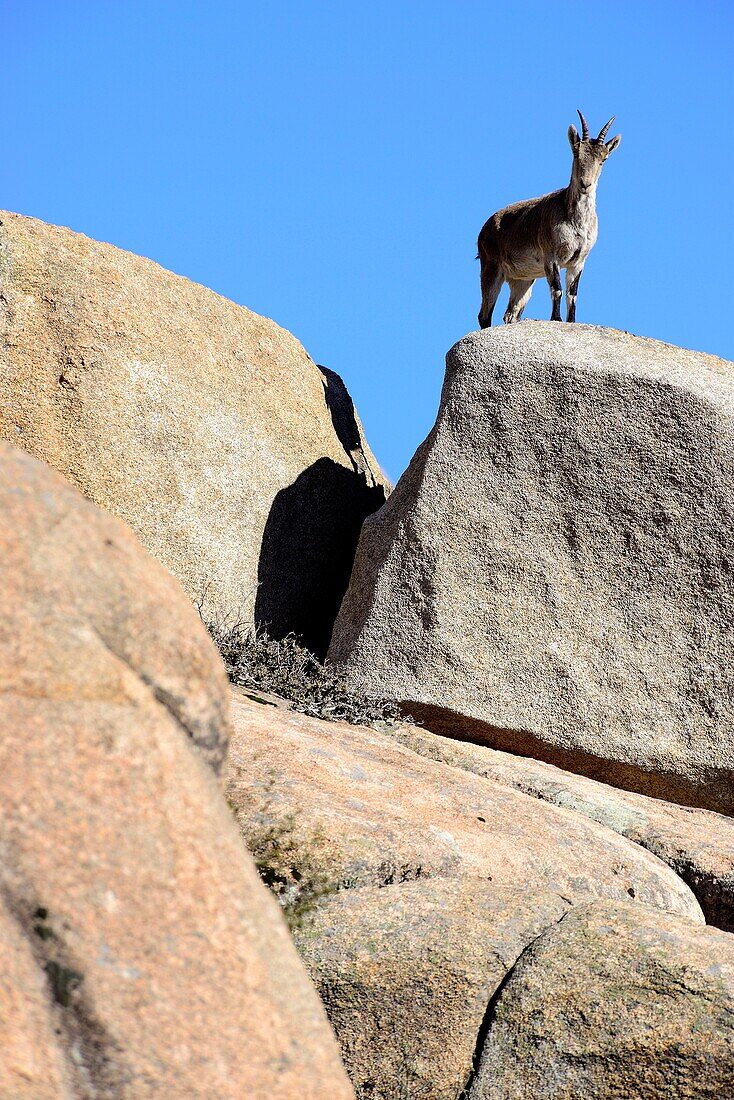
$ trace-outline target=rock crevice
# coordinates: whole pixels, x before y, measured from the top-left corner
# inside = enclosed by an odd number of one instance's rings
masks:
[[[85,991],[82,965],[65,942],[64,931],[52,913],[36,898],[29,901],[29,891],[23,889],[21,897],[10,885],[6,873],[0,886],[0,901],[26,943],[37,968],[43,973],[47,991],[46,1011],[53,1027],[64,1065],[64,1077],[69,1097],[103,1097],[112,1100],[123,1100],[129,1075],[126,1071],[124,1055],[104,1025]]]
[[[65,229],[4,212],[0,220],[0,280],[5,308],[0,311],[0,437],[52,466],[101,507],[129,523],[150,553],[176,576],[194,601],[206,597],[208,615],[260,623],[277,633],[296,632],[322,658],[348,580],[361,522],[384,501],[387,485],[371,453],[346,386],[335,372],[316,366],[299,342],[277,324],[149,261]]]

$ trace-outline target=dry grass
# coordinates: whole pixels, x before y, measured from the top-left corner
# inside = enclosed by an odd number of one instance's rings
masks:
[[[353,724],[370,725],[408,721],[395,702],[363,695],[353,691],[338,670],[326,663],[322,664],[292,636],[279,640],[270,638],[265,631],[254,628],[237,617],[223,618],[203,613],[199,606],[202,620],[218,648],[230,680],[234,685],[277,695],[289,701],[294,708],[310,716],[333,721],[345,721]]]

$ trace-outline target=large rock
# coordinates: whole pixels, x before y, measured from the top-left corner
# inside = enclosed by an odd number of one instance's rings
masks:
[[[0,1079],[4,1095],[19,1100],[55,1097],[287,1098],[352,1096],[322,1007],[296,955],[278,907],[259,881],[211,772],[227,742],[225,677],[215,652],[181,588],[144,552],[126,526],[105,514],[37,460],[0,443],[0,730],[0,943],[2,947]]]
[[[559,1097],[582,1097],[586,1100],[705,1100],[720,1100],[734,1095],[734,937],[637,906],[600,903],[574,910],[544,934],[521,957],[491,1009],[487,1038],[469,1100],[555,1100]]]
[[[450,351],[438,419],[384,507],[364,524],[352,578],[335,627],[329,654],[363,690],[404,700],[415,715],[436,730],[539,758],[617,786],[726,813],[734,813],[734,698],[731,655],[734,632],[734,367],[724,361],[610,330],[531,322],[469,335]]]
[[[436,879],[341,892],[323,903],[310,924],[296,935],[296,945],[320,992],[341,1045],[342,1054],[357,1095],[376,1100],[415,1097],[424,1100],[457,1100],[471,1073],[488,1003],[522,951],[569,909],[558,895],[499,888],[479,880]]]
[[[554,893],[575,904],[599,897],[626,900],[630,897],[701,922],[701,911],[689,888],[657,858],[608,829],[569,810],[549,805],[492,781],[418,755],[377,730],[316,719],[272,705],[261,705],[234,691],[232,698],[232,733],[225,774],[227,795],[247,842],[257,851],[264,836],[269,842],[264,851],[266,876],[281,874],[274,837],[306,889],[309,880],[317,891],[380,886],[422,878],[470,878],[493,882],[494,886]]]
[[[700,904],[707,922],[729,932],[734,932],[734,818],[617,789],[586,777],[567,772],[547,763],[478,745],[453,740],[419,727],[400,723],[389,728],[390,735],[414,751],[455,767],[460,767],[545,801],[591,818],[652,852],[675,871],[690,887]]]
[[[145,545],[182,583],[192,598],[206,597],[207,610],[219,615],[256,619],[278,636],[293,630],[322,655],[349,575],[362,519],[384,501],[384,484],[342,381],[334,372],[316,367],[295,338],[270,321],[146,260],[64,229],[0,211],[0,436],[50,464],[100,506],[127,521]]]

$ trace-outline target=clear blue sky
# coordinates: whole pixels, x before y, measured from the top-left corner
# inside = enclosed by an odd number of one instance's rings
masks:
[[[734,5],[730,2],[515,3],[244,3],[191,0],[0,1],[3,104],[0,204],[138,252],[278,321],[300,338],[314,358],[344,376],[378,457],[393,479],[399,475],[434,420],[447,348],[476,325],[479,285],[474,241],[483,221],[499,206],[565,185],[571,168],[566,132],[579,105],[596,128],[615,112],[624,141],[606,166],[599,188],[600,237],[581,283],[578,320],[613,326],[734,359],[732,186],[734,150]],[[538,282],[526,316],[549,317],[548,287]]]

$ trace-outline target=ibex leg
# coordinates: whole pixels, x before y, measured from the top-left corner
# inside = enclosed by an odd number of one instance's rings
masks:
[[[503,284],[504,278],[499,264],[491,258],[480,255],[481,263],[481,280],[482,302],[478,317],[480,328],[491,327],[493,310]]]
[[[524,309],[531,296],[533,283],[534,280],[512,280],[509,282],[510,290],[510,296],[504,318],[504,324],[510,324],[519,321],[522,315]]]
[[[552,309],[551,320],[556,321],[562,321],[561,312],[562,287],[559,266],[555,259],[546,264],[546,277],[549,284],[552,300]]]
[[[567,322],[575,322],[576,318],[576,306],[578,287],[583,268],[581,269],[573,268],[569,267],[566,272],[566,288]]]

